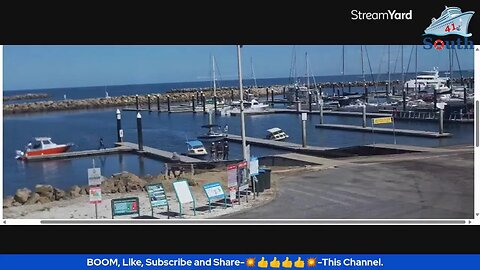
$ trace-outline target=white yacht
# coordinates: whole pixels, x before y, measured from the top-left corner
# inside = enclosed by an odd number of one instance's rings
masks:
[[[277,127],[269,129],[267,131],[266,139],[271,140],[280,141],[285,139],[289,137],[284,131],[279,128],[275,128]]]
[[[405,82],[404,87],[406,88],[418,90],[422,90],[430,88],[438,91],[438,93],[445,92],[449,90],[446,84],[449,77],[440,77],[438,69],[434,68],[433,70],[420,72],[417,76],[416,79],[412,79]]]
[[[255,99],[253,99],[249,101],[244,101],[244,112],[247,113],[261,112],[266,110],[269,106],[270,105],[259,102]],[[228,115],[231,113],[240,113],[240,101],[233,101],[231,105],[221,110],[222,115]]]
[[[444,36],[452,34],[456,34],[465,37],[469,37],[473,34],[467,33],[468,29],[468,25],[474,13],[473,11],[462,12],[460,8],[456,7],[449,7],[445,6],[445,10],[443,11],[438,19],[432,18],[431,25],[424,30],[425,35],[429,35]]]

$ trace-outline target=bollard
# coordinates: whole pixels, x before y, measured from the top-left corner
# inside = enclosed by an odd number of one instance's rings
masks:
[[[193,113],[196,113],[195,102],[195,95],[192,95],[192,109]]]
[[[139,151],[143,151],[143,142],[142,125],[142,120],[140,112],[138,112],[137,115],[137,127],[138,145],[138,149]]]
[[[312,112],[312,93],[310,92],[308,93],[309,99],[309,112]]]
[[[170,97],[171,96],[167,95],[167,110],[170,114],[171,111],[170,104]]]
[[[396,92],[395,90],[395,86],[392,86],[392,96],[395,96]]]
[[[363,128],[366,128],[367,124],[366,110],[366,106],[365,103],[362,107],[362,124]]]
[[[351,84],[349,81],[348,90],[350,94],[351,92]]]
[[[205,105],[206,101],[205,96],[203,92],[201,92],[201,96],[203,109],[204,114],[206,111],[206,103]]]
[[[123,131],[121,125],[121,113],[119,109],[116,110],[117,128],[117,142],[123,142]]]
[[[266,91],[266,100],[268,103],[269,97],[269,89],[267,86]]]
[[[365,93],[365,103],[368,103],[368,88],[365,84],[364,95]]]
[[[298,87],[295,87],[295,101],[298,101],[299,100],[299,96],[298,91],[299,90]]]
[[[135,97],[136,101],[136,109],[138,112],[139,108],[139,100],[138,93]]]
[[[307,113],[302,113],[301,117],[302,121],[302,147],[305,148],[307,147],[306,140],[306,127]]]
[[[233,103],[234,99],[234,91],[232,88],[231,93],[231,100]]]
[[[444,127],[443,123],[444,111],[445,110],[441,109],[439,111],[439,134],[443,134],[444,132]]]
[[[147,97],[148,111],[151,112],[151,101],[150,94],[148,94]]]
[[[216,116],[217,113],[217,97],[216,94],[213,98],[214,108],[214,112]]]
[[[296,111],[299,112],[300,112],[301,108],[301,101],[296,101]]]
[[[159,113],[160,111],[160,96],[158,95],[156,95],[157,103],[157,109]]]
[[[283,98],[286,99],[286,88],[284,85],[283,90]]]
[[[200,98],[199,91],[196,91],[196,101],[198,105],[200,102]]]
[[[274,107],[274,89],[272,89],[271,92],[271,106]]]
[[[435,111],[437,108],[437,93],[436,89],[433,89],[433,97],[434,107],[433,107]]]
[[[465,113],[469,112],[468,111],[467,104],[467,89],[468,88],[464,87],[463,94],[463,101],[465,109]]]
[[[404,88],[402,92],[403,106],[403,111],[406,111],[406,91]],[[408,86],[407,89],[408,91]]]

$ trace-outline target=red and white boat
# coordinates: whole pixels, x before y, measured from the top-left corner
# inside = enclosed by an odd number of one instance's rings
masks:
[[[66,144],[59,144],[53,143],[49,137],[35,137],[33,144],[29,143],[25,148],[25,152],[18,150],[16,152],[16,159],[25,159],[29,157],[35,156],[48,155],[62,153],[68,151],[73,144],[70,143]]]

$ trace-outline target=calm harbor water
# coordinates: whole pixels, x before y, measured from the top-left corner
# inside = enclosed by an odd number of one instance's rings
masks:
[[[55,143],[73,142],[75,145],[72,151],[98,148],[100,137],[107,146],[113,146],[116,139],[116,130],[115,109],[45,113],[5,116],[3,120],[4,138],[4,176],[4,194],[9,195],[14,193],[17,188],[26,187],[33,188],[35,184],[46,183],[65,189],[75,184],[87,185],[87,170],[92,164],[92,158],[85,158],[39,162],[23,162],[14,159],[15,149],[23,149],[24,145],[34,136],[50,136]],[[186,151],[185,140],[203,134],[206,130],[199,126],[208,123],[208,115],[201,113],[172,113],[142,112],[144,144],[148,146],[181,153]],[[393,135],[375,134],[314,128],[315,124],[319,123],[319,116],[311,115],[307,122],[307,141],[309,145],[332,147],[343,147],[374,143],[393,143]],[[301,122],[300,115],[290,114],[272,114],[246,116],[246,135],[254,137],[264,137],[267,128],[280,127],[290,136],[289,142],[301,143]],[[107,176],[125,170],[140,175],[155,175],[163,172],[164,166],[162,162],[140,157],[130,154],[95,157],[96,166],[102,168],[102,175]],[[397,143],[402,144],[434,147],[461,144],[473,144],[473,124],[453,124],[445,123],[445,130],[454,134],[452,138],[437,139],[397,136]],[[136,112],[122,112],[122,123],[125,141],[137,142],[136,125]],[[396,128],[437,131],[437,122],[413,122],[397,121]],[[223,126],[228,125],[229,133],[240,134],[240,118],[235,116],[215,116],[215,122]],[[361,117],[325,116],[325,123],[361,125]],[[252,147],[252,155],[263,156],[283,152],[259,147]],[[241,158],[241,148],[239,144],[230,143],[230,158]]]

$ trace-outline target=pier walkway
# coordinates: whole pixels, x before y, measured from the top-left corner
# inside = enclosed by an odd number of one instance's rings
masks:
[[[68,152],[64,152],[64,153],[44,155],[27,157],[27,160],[32,161],[43,160],[62,159],[75,158],[93,156],[104,155],[115,154],[125,152],[131,152],[135,150],[130,147],[126,146],[122,146],[118,147],[96,150],[88,150]]]
[[[450,137],[453,135],[450,133],[443,133],[441,134],[437,132],[427,131],[413,130],[399,129],[395,129],[395,134],[400,136],[413,136],[418,137],[439,138]],[[332,124],[318,124],[314,126],[317,128],[334,129],[352,131],[367,132],[372,133],[372,127],[366,127],[350,125]],[[374,127],[373,133],[393,134],[393,128],[384,128]]]
[[[126,147],[138,153],[142,153],[152,157],[157,158],[164,161],[170,162],[193,163],[202,163],[207,161],[190,157],[184,155],[178,154],[179,160],[172,160],[173,152],[158,149],[146,146],[143,146],[143,151],[139,151],[138,148],[138,144],[133,143],[129,142],[120,142],[122,143],[115,143],[121,147]]]

